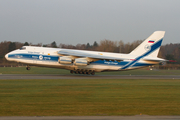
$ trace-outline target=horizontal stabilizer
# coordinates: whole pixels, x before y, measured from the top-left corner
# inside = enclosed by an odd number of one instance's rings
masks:
[[[158,58],[144,58],[142,59],[146,61],[159,62],[164,62],[169,61],[164,59]]]

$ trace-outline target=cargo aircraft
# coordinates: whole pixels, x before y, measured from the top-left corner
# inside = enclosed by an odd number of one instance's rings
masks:
[[[119,71],[135,69],[154,65],[166,61],[165,59],[159,58],[157,56],[162,42],[164,37],[165,31],[156,31],[145,40],[136,48],[131,52],[128,54],[113,53],[107,52],[94,51],[78,50],[68,49],[56,48],[40,47],[28,46],[24,46],[21,48],[13,51],[5,55],[5,58],[9,61],[13,61],[26,64],[27,65],[26,69],[30,71],[30,66],[40,66],[45,67],[58,68],[70,70],[70,73],[81,74],[90,74],[94,75],[96,73],[94,72],[113,71]]]

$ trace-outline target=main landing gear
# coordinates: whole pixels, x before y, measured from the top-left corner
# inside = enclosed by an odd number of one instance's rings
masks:
[[[29,65],[26,67],[26,70],[30,70],[31,69]]]
[[[73,73],[78,74],[86,74],[91,75],[89,74],[94,75],[95,75],[95,71],[89,70],[90,71],[77,70],[70,70],[70,73],[73,74]]]

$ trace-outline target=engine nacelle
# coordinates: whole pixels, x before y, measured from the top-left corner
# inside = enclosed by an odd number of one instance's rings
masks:
[[[64,64],[71,64],[72,63],[72,59],[69,57],[65,56],[63,57],[59,57],[59,61],[58,59],[59,63]]]
[[[84,58],[77,58],[76,60],[75,58],[74,65],[81,66],[85,66],[89,64],[89,62]]]

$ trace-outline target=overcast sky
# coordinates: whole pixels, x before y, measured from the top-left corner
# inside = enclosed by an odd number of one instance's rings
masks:
[[[79,43],[82,44],[86,44],[88,43],[93,44],[95,40],[98,42],[105,39],[116,41],[123,40],[125,43],[129,42],[133,42],[135,40],[143,40],[153,33],[154,31],[161,30],[166,31],[165,37],[163,43],[163,44],[172,43],[180,43],[179,37],[180,25],[180,0],[0,0],[0,42],[4,41],[23,42],[39,43],[48,44],[54,41],[59,45],[61,43],[67,44],[71,44],[75,45]]]

